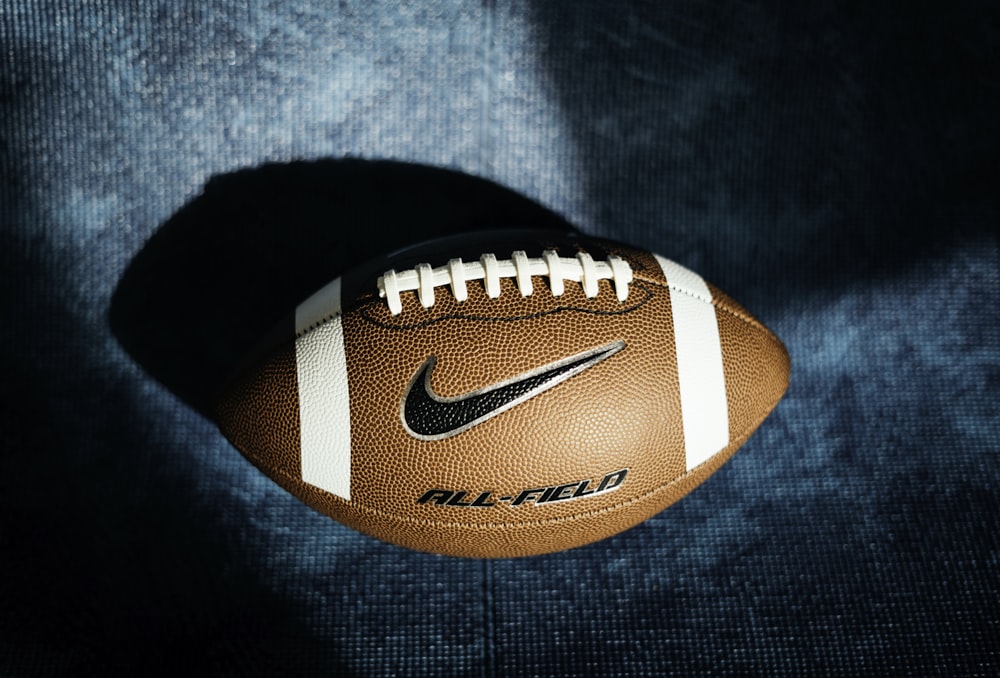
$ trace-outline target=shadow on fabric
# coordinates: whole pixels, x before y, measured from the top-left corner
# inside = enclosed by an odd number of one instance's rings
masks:
[[[156,232],[129,265],[113,295],[110,311],[111,330],[128,352],[145,369],[195,410],[210,417],[212,396],[250,349],[284,316],[312,292],[360,262],[424,240],[472,230],[523,227],[566,230],[572,228],[561,217],[526,198],[493,183],[455,171],[398,162],[334,159],[269,165],[212,178],[199,196],[179,210]]]
[[[611,235],[673,258],[699,272],[769,321],[768,308],[793,304],[805,294],[840,289],[859,280],[894,276],[994,227],[997,137],[993,123],[999,103],[992,65],[981,47],[997,37],[976,3],[961,3],[948,13],[929,3],[912,3],[904,13],[869,3],[851,11],[834,11],[823,3],[798,3],[781,8],[742,3],[717,7],[688,2],[666,9],[653,3],[638,5],[532,3],[533,20],[554,58],[547,61],[559,106],[580,154],[588,200]],[[973,203],[983,216],[955,213],[953,205]]]

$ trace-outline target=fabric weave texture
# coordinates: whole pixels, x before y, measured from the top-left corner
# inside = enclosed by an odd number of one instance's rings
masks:
[[[1000,257],[1000,20],[991,2],[881,3],[595,2],[362,2],[66,3],[0,0],[0,624],[0,673],[7,675],[337,675],[352,676],[997,675],[1000,671]],[[732,461],[677,505],[620,536],[569,552],[519,560],[474,561],[419,554],[368,539],[317,514],[277,487],[227,443],[207,416],[211,389],[291,299],[317,289],[335,269],[408,236],[521,219],[576,227],[662,254],[697,272],[742,303],[785,341],[793,362],[790,392]]]

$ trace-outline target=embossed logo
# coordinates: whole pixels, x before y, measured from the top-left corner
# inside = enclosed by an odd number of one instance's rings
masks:
[[[401,406],[401,417],[405,430],[414,437],[423,440],[441,440],[465,431],[563,382],[625,348],[624,341],[616,341],[609,344],[582,352],[521,374],[511,379],[453,397],[441,397],[433,391],[430,381],[436,361],[436,356],[430,356],[416,372],[403,395]]]

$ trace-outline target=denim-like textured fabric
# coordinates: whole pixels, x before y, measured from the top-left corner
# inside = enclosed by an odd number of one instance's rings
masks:
[[[990,2],[907,3],[892,11],[851,3],[429,2],[50,3],[0,0],[0,673],[5,675],[995,675],[1000,672],[1000,25]],[[198,305],[198,288],[231,289],[234,308],[260,308],[225,272],[251,271],[285,294],[312,283],[323,252],[288,281],[291,256],[308,256],[312,243],[271,223],[267,234],[211,215],[256,213],[284,197],[273,214],[293,215],[303,177],[282,163],[327,158],[391,159],[490,179],[569,219],[585,231],[632,242],[686,264],[745,304],[787,342],[793,363],[792,385],[782,405],[724,469],[692,495],[629,533],[563,554],[511,561],[467,561],[407,552],[351,532],[300,504],[245,461],[200,412],[205,393],[191,364],[223,338],[201,325],[174,330],[170,315]],[[332,211],[371,204],[389,210],[373,223],[355,215],[326,230],[326,248],[340,235],[373,245],[385,237],[373,224],[421,214],[430,198],[407,189],[404,171],[370,194],[346,190]],[[335,164],[351,188],[377,186],[365,164]],[[142,251],[161,257],[130,285],[122,281]],[[117,326],[110,316],[115,289],[131,294]],[[248,179],[238,171],[276,163],[281,189],[273,173]]]

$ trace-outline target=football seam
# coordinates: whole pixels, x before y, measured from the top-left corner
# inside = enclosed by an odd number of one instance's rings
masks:
[[[372,300],[356,306],[359,317],[376,326],[393,331],[404,331],[426,327],[435,323],[455,319],[491,322],[513,322],[527,320],[563,312],[576,312],[594,315],[621,315],[632,312],[649,303],[653,294],[646,288],[646,297],[619,310],[607,311],[568,305],[532,314],[507,317],[494,317],[455,313],[415,323],[390,325],[375,318],[367,313],[367,308],[374,303],[383,303],[375,294],[365,294]],[[346,314],[342,309],[318,319],[308,326],[296,332],[296,339],[301,338],[318,329],[327,323]],[[643,279],[644,281],[663,286],[658,282]]]
[[[650,301],[651,295],[645,299],[619,311],[601,311],[570,306],[566,306],[535,314],[505,318],[492,318],[485,316],[471,316],[455,314],[407,325],[388,325],[373,318],[364,312],[364,305],[358,309],[361,316],[366,321],[386,329],[402,331],[424,327],[437,322],[452,319],[463,319],[502,322],[511,322],[525,320],[561,312],[579,312],[600,315],[617,315],[634,311]],[[644,282],[684,294],[703,303],[707,303],[750,325],[762,330],[772,338],[777,339],[776,335],[756,318],[726,306],[714,298],[707,300],[684,288],[665,282],[649,278],[637,273],[633,280]],[[341,310],[320,319],[304,329],[296,333],[296,338],[303,337],[334,319],[345,313]]]
[[[322,317],[303,329],[296,332],[296,339],[301,338],[318,329],[329,322],[344,315],[343,310],[339,310],[331,314]]]
[[[704,303],[708,303],[715,307],[744,322],[759,329],[763,330],[768,334],[776,338],[775,334],[758,320],[748,314],[740,312],[725,305],[714,297],[708,300],[682,287],[670,283],[648,278],[639,274],[634,279],[650,283],[665,288],[679,292]]]
[[[435,323],[456,319],[489,322],[517,322],[534,319],[558,313],[571,312],[605,316],[622,315],[633,312],[646,305],[653,299],[653,293],[645,288],[646,297],[633,304],[620,309],[611,311],[585,308],[579,306],[567,305],[548,310],[526,315],[503,317],[480,316],[456,313],[405,325],[393,325],[387,324],[367,314],[366,308],[370,303],[358,308],[359,316],[366,321],[381,328],[393,331],[404,331],[426,327]]]

